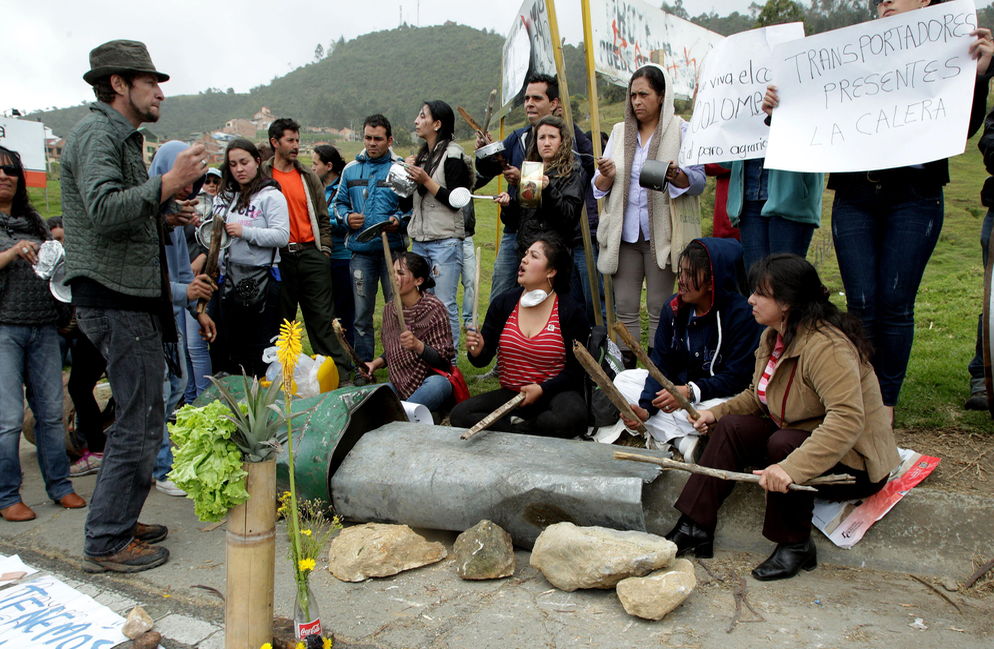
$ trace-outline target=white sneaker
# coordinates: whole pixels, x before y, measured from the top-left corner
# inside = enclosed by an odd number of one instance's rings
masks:
[[[685,463],[690,464],[696,464],[700,456],[699,447],[700,437],[697,435],[688,435],[672,440],[672,441],[678,452],[683,456]]]
[[[170,496],[180,497],[187,496],[186,492],[178,487],[170,480],[166,479],[167,480],[155,480],[156,489],[161,492]]]

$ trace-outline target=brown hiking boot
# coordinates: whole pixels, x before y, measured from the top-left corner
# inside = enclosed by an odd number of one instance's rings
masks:
[[[144,524],[137,522],[132,532],[133,536],[138,540],[148,544],[154,544],[162,541],[168,536],[168,531],[167,526],[155,524]]]
[[[125,548],[114,554],[102,557],[95,557],[85,556],[83,563],[83,571],[89,573],[98,573],[107,571],[125,573],[130,573],[142,571],[162,565],[169,559],[169,553],[166,548],[159,546],[153,547],[138,539],[133,539]]]

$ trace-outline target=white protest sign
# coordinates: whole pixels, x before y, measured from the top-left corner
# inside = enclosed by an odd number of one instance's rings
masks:
[[[20,155],[22,164],[25,169],[44,173],[46,169],[45,138],[45,128],[43,123],[29,120],[4,117],[0,117],[0,145],[16,152]]]
[[[764,121],[766,116],[761,107],[766,87],[772,80],[772,48],[780,43],[804,38],[803,23],[787,23],[739,33],[728,37],[716,45],[705,59],[699,79],[693,113],[689,122],[689,127],[682,141],[680,161],[683,166],[765,157],[769,128]]]
[[[108,649],[127,640],[121,631],[125,619],[51,575],[43,575],[28,582],[12,586],[0,592],[0,646],[22,649],[68,648],[81,649]]]
[[[542,74],[557,75],[552,49],[550,28],[544,0],[524,0],[505,41],[502,56],[502,82],[501,105],[506,110],[524,89],[525,81],[530,74]]]
[[[774,49],[774,83],[778,86],[780,105],[774,112],[765,163],[767,168],[812,172],[846,172],[889,168],[918,164],[959,154],[964,151],[976,74],[976,63],[967,53],[977,22],[972,0],[956,0],[781,44]]]
[[[675,96],[685,98],[692,96],[699,68],[709,50],[723,39],[721,35],[695,24],[667,13],[641,0],[590,0],[591,19],[594,45],[595,69],[615,83],[626,87],[633,72],[652,61],[650,57],[655,50],[663,54],[661,63],[672,83]]]

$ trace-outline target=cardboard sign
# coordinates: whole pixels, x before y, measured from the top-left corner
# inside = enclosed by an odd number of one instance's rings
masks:
[[[709,50],[724,39],[721,35],[688,21],[666,13],[642,0],[590,0],[595,66],[596,70],[617,84],[626,87],[633,72],[652,61],[651,56],[654,51],[662,52],[661,64],[666,70],[676,97],[692,98],[700,66]]]
[[[505,41],[502,57],[502,110],[509,110],[512,104],[525,88],[525,80],[532,74],[541,74],[556,75],[556,69],[551,42],[551,34],[545,0],[524,0]]]
[[[705,59],[698,82],[694,110],[681,146],[681,166],[760,158],[765,156],[769,131],[761,106],[767,85],[772,82],[772,48],[780,43],[804,38],[803,23],[789,23],[739,33],[726,38],[715,46]]]
[[[767,168],[813,172],[863,171],[919,164],[964,152],[977,66],[967,52],[977,23],[973,0],[956,0],[785,43],[774,48],[774,84],[778,86],[780,105],[774,112],[766,158]]]

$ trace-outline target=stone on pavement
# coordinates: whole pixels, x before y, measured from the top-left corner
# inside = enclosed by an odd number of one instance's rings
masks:
[[[583,588],[612,588],[620,581],[629,577],[640,577],[667,566],[674,560],[677,546],[661,536],[637,531],[622,531],[601,527],[580,527],[565,522],[551,525],[540,534],[533,548],[530,565],[538,569],[553,586],[565,591],[572,591]]]
[[[149,614],[140,606],[136,606],[131,609],[127,615],[126,620],[122,628],[122,632],[128,639],[135,639],[153,628],[154,622]]]
[[[329,571],[341,581],[354,582],[362,581],[371,577],[384,577],[440,561],[448,555],[442,543],[429,542],[406,525],[394,525],[374,523],[368,523],[344,529],[329,545]]]
[[[669,568],[655,572],[645,577],[634,577],[622,580],[617,584],[616,592],[627,614],[650,620],[660,620],[685,601],[693,591],[697,582],[692,563],[685,559],[679,559]]]
[[[156,649],[159,645],[162,639],[162,635],[156,631],[147,631],[133,640],[131,645],[132,649]]]
[[[502,528],[489,520],[482,520],[473,527],[460,534],[452,545],[457,574],[464,580],[481,580],[507,577],[513,575],[515,568],[515,558],[511,535]]]

